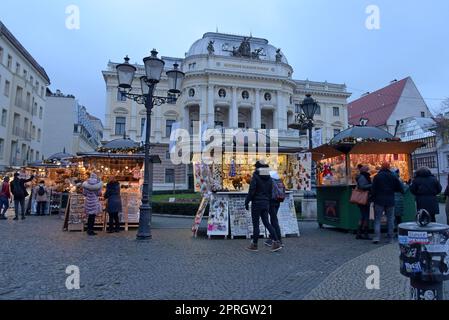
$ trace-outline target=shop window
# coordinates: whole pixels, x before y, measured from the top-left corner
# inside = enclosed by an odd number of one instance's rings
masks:
[[[119,135],[122,136],[125,134],[126,126],[126,118],[124,117],[116,117],[115,130],[115,135]]]
[[[220,98],[225,98],[226,96],[226,90],[222,89],[220,89],[218,93]]]
[[[175,173],[174,169],[165,169],[165,183],[174,183],[175,179]]]
[[[340,115],[340,111],[339,107],[333,107],[333,116],[335,117],[339,117]]]

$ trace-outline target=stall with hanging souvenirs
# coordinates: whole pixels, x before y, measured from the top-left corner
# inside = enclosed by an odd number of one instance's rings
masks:
[[[103,147],[99,148],[97,152],[87,153],[79,153],[77,156],[70,159],[71,163],[76,167],[79,173],[76,184],[72,187],[68,206],[65,214],[64,229],[68,231],[83,230],[87,219],[84,208],[84,197],[82,194],[82,183],[88,179],[91,173],[95,173],[104,184],[103,195],[107,183],[112,175],[121,185],[121,196],[123,212],[120,213],[120,219],[122,226],[125,230],[138,226],[139,220],[139,209],[141,201],[141,186],[143,182],[143,172],[144,154],[141,153],[142,149],[140,145],[129,139],[119,139],[110,142]],[[96,216],[95,227],[104,230],[106,229],[107,218],[105,200],[101,195],[100,199],[103,209],[103,213]]]
[[[423,144],[418,142],[402,142],[384,130],[372,127],[353,127],[342,132],[338,135],[328,144],[323,145],[312,150],[313,158],[317,163],[317,192],[318,220],[320,227],[328,225],[351,231],[358,230],[359,208],[350,202],[351,194],[356,185],[356,178],[358,174],[358,165],[368,166],[371,177],[375,176],[384,162],[390,163],[392,169],[399,169],[400,178],[405,184],[411,180],[413,172],[412,167],[411,154]],[[415,200],[408,190],[404,196],[404,213],[403,222],[415,220],[416,211]]]
[[[202,193],[203,197],[192,228],[195,237],[207,206],[209,203],[209,216],[207,226],[207,234],[209,238],[213,236],[233,237],[244,237],[249,238],[253,235],[251,216],[250,211],[246,210],[244,205],[252,175],[255,169],[254,165],[259,160],[264,160],[273,171],[277,171],[288,190],[286,199],[281,205],[278,215],[282,236],[294,235],[300,236],[294,200],[294,192],[300,190],[305,191],[311,189],[311,155],[307,153],[301,153],[302,149],[298,148],[279,148],[276,153],[262,152],[252,152],[246,148],[238,152],[235,148],[228,151],[224,147],[220,157],[211,164],[205,164],[200,154],[195,155],[193,161],[195,181],[195,191]],[[261,236],[269,236],[261,222]]]

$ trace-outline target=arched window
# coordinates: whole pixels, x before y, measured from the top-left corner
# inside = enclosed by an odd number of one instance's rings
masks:
[[[266,101],[271,101],[272,97],[270,93],[266,92],[268,93],[265,93],[264,98]]]
[[[189,88],[189,97],[194,97],[195,95],[195,91],[192,87],[190,90]]]

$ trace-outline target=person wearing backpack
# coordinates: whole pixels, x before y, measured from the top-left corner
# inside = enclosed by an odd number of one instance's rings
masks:
[[[285,201],[286,195],[286,190],[285,186],[283,182],[276,171],[270,171],[270,175],[272,180],[273,187],[272,188],[272,198],[271,198],[269,211],[270,223],[273,227],[275,231],[278,240],[282,248],[283,246],[281,233],[278,218],[277,216],[281,203]],[[270,232],[270,239],[264,241],[264,244],[269,247],[272,247],[274,240],[275,242],[275,238]]]
[[[33,193],[35,194],[35,200],[37,204],[37,208],[36,213],[37,216],[44,216],[46,211],[48,200],[49,202],[48,195],[48,190],[45,186],[45,181],[41,180],[38,186],[36,186]]]
[[[3,181],[0,185],[0,220],[7,220],[6,215],[6,213],[9,207],[9,201],[11,197],[9,182],[9,176],[5,176],[7,177],[4,177]]]
[[[245,201],[245,209],[249,211],[249,203],[252,203],[251,210],[253,229],[253,238],[251,244],[247,249],[254,252],[258,251],[258,241],[260,233],[260,219],[262,219],[263,224],[267,229],[275,238],[271,249],[272,253],[278,251],[283,248],[280,245],[279,240],[273,227],[269,221],[269,209],[272,196],[272,181],[270,175],[270,170],[268,165],[261,161],[257,161],[256,166],[255,164],[256,169],[252,177],[248,194]]]
[[[14,198],[15,217],[13,220],[19,220],[19,205],[21,208],[21,217],[23,221],[25,218],[25,198],[29,195],[24,184],[31,181],[35,178],[33,174],[29,179],[20,178],[19,172],[14,174],[14,180],[10,184],[11,192]]]

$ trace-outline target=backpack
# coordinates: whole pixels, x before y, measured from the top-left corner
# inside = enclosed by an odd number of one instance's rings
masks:
[[[282,180],[278,180],[272,179],[272,199],[279,202],[284,202],[284,201],[286,197],[286,189],[284,183],[283,184]]]
[[[39,186],[37,194],[40,196],[46,195],[45,194],[46,192],[44,187],[43,186]]]

